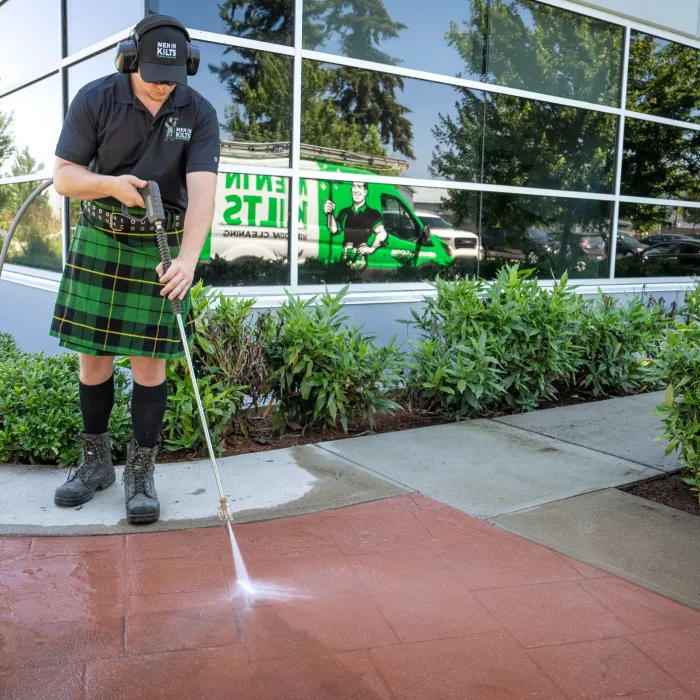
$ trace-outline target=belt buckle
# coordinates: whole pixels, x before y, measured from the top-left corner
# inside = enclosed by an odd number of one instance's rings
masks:
[[[122,221],[121,228],[117,229],[116,225],[114,222],[113,217],[120,214],[117,212],[109,212],[107,219],[108,226],[114,231],[124,232],[124,221],[122,217]]]

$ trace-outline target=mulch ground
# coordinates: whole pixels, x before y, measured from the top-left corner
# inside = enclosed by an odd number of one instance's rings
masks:
[[[629,487],[624,487],[619,490],[695,515],[700,516],[700,501],[697,496],[693,494],[689,486],[682,481],[685,472],[681,471],[642,482]]]

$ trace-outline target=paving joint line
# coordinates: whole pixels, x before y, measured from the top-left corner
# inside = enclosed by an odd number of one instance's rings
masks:
[[[596,454],[600,454],[615,458],[627,463],[640,466],[657,471],[661,474],[667,475],[674,472],[669,472],[661,468],[656,467],[631,459],[624,458],[610,452],[589,447],[568,440],[543,433],[533,429],[524,427],[503,421],[497,418],[486,419],[484,420],[514,428],[521,431],[541,436],[551,440],[576,447]]]
[[[345,461],[352,465],[361,469],[368,473],[375,474],[387,481],[407,489],[413,493],[419,493],[414,487],[394,479],[374,469],[372,469],[344,455],[342,455],[327,447],[322,443],[317,443],[316,446],[332,455]]]

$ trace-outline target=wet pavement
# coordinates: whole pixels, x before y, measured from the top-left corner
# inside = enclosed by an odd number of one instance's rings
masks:
[[[700,611],[694,610],[415,493],[337,510],[235,526],[235,532],[253,581],[264,588],[268,597],[252,601],[237,590],[228,535],[223,527],[137,534],[81,537],[0,537],[0,699],[137,699],[354,700],[463,700],[582,699],[691,700],[700,698]]]

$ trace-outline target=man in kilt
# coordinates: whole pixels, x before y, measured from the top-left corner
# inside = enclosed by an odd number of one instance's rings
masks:
[[[89,501],[96,491],[114,484],[116,477],[112,461],[108,425],[114,401],[113,357],[129,356],[133,375],[131,409],[133,437],[128,446],[124,478],[127,520],[131,523],[152,523],[161,516],[154,480],[157,444],[167,403],[166,360],[184,355],[177,323],[169,300],[181,299],[188,338],[192,338],[194,328],[189,293],[197,263],[213,219],[220,144],[218,119],[213,106],[187,84],[187,75],[195,75],[200,57],[184,26],[169,16],[155,15],[140,22],[117,50],[117,72],[81,87],[71,104],[55,152],[54,186],[58,193],[81,201],[82,213],[72,238],[49,333],[59,339],[60,345],[80,353],[79,394],[83,421],[81,461],[55,493],[55,504],[70,507]],[[153,226],[145,219],[144,201],[139,191],[151,179],[159,185],[167,216],[166,231],[173,263],[166,273],[161,265]],[[122,216],[122,204],[130,216]]]

